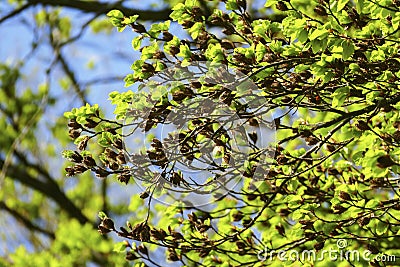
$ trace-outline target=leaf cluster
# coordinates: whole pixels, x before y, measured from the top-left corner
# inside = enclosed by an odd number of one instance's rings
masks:
[[[129,177],[146,183],[146,189],[139,197],[149,199],[149,212],[143,223],[118,230],[106,226],[103,219],[102,233],[113,231],[124,238],[145,243],[127,253],[127,259],[153,262],[144,244],[167,248],[167,259],[188,266],[207,265],[244,266],[280,266],[281,262],[260,262],[257,254],[267,248],[275,251],[336,249],[336,241],[341,238],[351,241],[346,249],[368,250],[372,253],[396,254],[400,249],[397,243],[400,229],[399,218],[400,207],[398,186],[400,131],[398,82],[400,78],[399,40],[400,4],[395,1],[267,1],[266,7],[284,14],[283,22],[273,22],[267,19],[253,19],[246,11],[246,1],[224,0],[224,6],[208,15],[196,1],[186,1],[175,6],[170,18],[187,32],[186,40],[170,32],[170,21],[154,24],[148,29],[134,18],[126,17],[119,11],[110,11],[111,22],[121,30],[128,26],[138,34],[132,41],[133,49],[141,51],[141,58],[132,64],[132,73],[125,78],[126,86],[140,84],[137,92],[112,93],[109,98],[115,106],[116,119],[125,119],[125,124],[107,120],[95,113],[86,114],[90,107],[66,114],[76,128],[90,133],[84,140],[100,136],[98,144],[108,148],[98,157],[107,168],[82,162],[82,152],[68,152],[66,157],[78,164],[70,169],[71,174],[79,173],[79,167],[125,177],[118,180],[129,181]],[[161,186],[165,195],[173,196],[174,189],[191,190],[209,190],[209,181],[240,178],[243,188],[230,191],[225,196],[215,195],[212,209],[206,210],[184,201],[170,211],[173,215],[159,222],[152,222],[150,215],[164,214],[166,210],[150,206],[150,200]],[[140,148],[137,153],[129,153],[123,140],[123,127],[133,127],[135,132],[149,133],[166,125],[179,125],[182,117],[187,124],[185,129],[170,132],[164,139],[150,138],[150,148]],[[195,162],[208,164],[209,179],[201,184],[179,171],[179,163],[196,170]],[[246,133],[236,140],[247,149],[244,153],[234,148],[233,124],[220,125],[222,121],[239,123]],[[268,146],[262,146],[260,130],[273,123],[277,139]],[[108,126],[89,132],[84,126],[93,115]],[[222,114],[206,108],[222,102],[234,116],[228,119]],[[196,72],[191,69],[192,64],[211,66],[212,71]],[[244,74],[256,87],[244,83],[231,69]],[[329,258],[321,262],[305,261],[311,266],[329,266]],[[353,266],[364,266],[365,262],[349,260]],[[165,72],[170,65],[180,67],[171,72]],[[125,161],[117,162],[120,154],[127,156]],[[272,121],[266,117],[272,110],[274,115]],[[173,79],[181,78],[181,82],[169,83]],[[159,74],[163,80],[151,80]],[[78,134],[70,134],[77,141]],[[211,104],[203,105],[208,98]]]

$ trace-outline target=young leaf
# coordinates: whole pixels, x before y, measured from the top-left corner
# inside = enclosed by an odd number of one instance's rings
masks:
[[[355,47],[353,43],[348,41],[344,41],[342,44],[343,52],[342,56],[344,61],[350,58],[353,54],[355,50]]]

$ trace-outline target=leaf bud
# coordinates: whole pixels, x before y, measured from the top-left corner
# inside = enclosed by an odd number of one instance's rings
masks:
[[[288,9],[287,5],[282,1],[278,1],[277,5],[276,3],[276,8],[281,11],[287,11]]]
[[[125,257],[126,260],[128,261],[132,261],[138,258],[135,254],[131,252],[127,252],[126,256]]]
[[[107,227],[105,227],[101,225],[99,225],[98,228],[98,232],[102,235],[106,234],[110,232],[111,232],[111,230],[106,228]]]
[[[383,155],[385,156],[380,156],[377,160],[377,166],[380,168],[387,168],[392,166],[396,164],[391,158],[390,155]]]
[[[350,201],[351,199],[351,197],[347,192],[341,191],[339,193],[339,198],[343,199],[341,200]]]
[[[375,246],[371,244],[369,244],[368,243],[367,248],[372,254],[377,254],[379,253],[379,249]]]
[[[90,128],[94,128],[100,123],[98,122],[97,122],[89,118],[86,118],[86,123],[84,125],[85,127]]]
[[[138,33],[145,33],[146,31],[145,27],[141,24],[137,24],[138,23],[134,24],[131,24],[131,26],[134,31]]]
[[[180,51],[179,47],[173,45],[169,47],[169,51],[173,56],[179,53]]]
[[[81,130],[80,129],[76,129],[70,128],[69,131],[69,137],[73,139],[75,139],[79,137],[81,132]]]
[[[113,220],[109,218],[105,218],[101,223],[101,225],[105,228],[109,230],[115,230],[115,228]]]
[[[328,15],[325,8],[321,5],[319,5],[315,7],[314,10],[315,13],[321,16],[326,16]]]
[[[322,249],[324,246],[324,242],[318,242],[320,243],[316,243],[314,246],[314,249],[318,251]]]
[[[138,196],[142,199],[147,199],[145,198],[149,197],[149,193],[146,191],[143,192]]]
[[[78,153],[80,152],[74,151],[74,153],[70,156],[70,160],[73,162],[77,163],[81,163],[83,159],[83,157]]]
[[[86,136],[78,143],[77,148],[80,150],[85,150],[87,146],[89,139],[89,138],[90,137]]]
[[[148,255],[148,249],[142,244],[138,246],[137,249],[138,251],[146,255]]]
[[[68,127],[75,129],[75,130],[81,128],[81,125],[75,120],[77,119],[71,119],[68,123]]]
[[[94,159],[90,156],[85,156],[83,160],[83,164],[84,164],[89,168],[96,166],[96,163]]]
[[[364,218],[360,218],[358,221],[358,223],[361,227],[366,225],[369,224],[370,220],[370,217],[362,217]]]

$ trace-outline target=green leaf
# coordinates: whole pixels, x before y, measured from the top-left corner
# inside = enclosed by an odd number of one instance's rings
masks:
[[[342,105],[347,97],[350,90],[351,89],[347,86],[343,87],[335,90],[335,92],[331,95],[333,98],[332,103],[332,107],[338,107],[342,106]]]
[[[186,59],[189,58],[190,58],[191,54],[192,54],[189,47],[185,44],[186,45],[180,45],[180,51],[177,55]]]
[[[201,22],[196,22],[189,30],[189,32],[192,38],[195,39],[197,38],[203,26],[203,23]]]
[[[138,50],[140,49],[143,38],[143,36],[142,35],[135,37],[132,41],[132,46],[134,50]]]
[[[182,3],[178,3],[172,8],[173,12],[170,14],[170,18],[174,20],[175,21],[181,21],[183,16],[186,11],[186,8],[184,4]]]
[[[350,58],[353,54],[355,50],[355,46],[354,46],[353,42],[348,41],[344,41],[342,44],[343,52],[342,56],[344,61]]]
[[[117,10],[112,10],[108,12],[107,15],[109,17],[120,18],[124,18],[124,14],[121,11]]]
[[[312,40],[318,39],[320,40],[326,37],[327,37],[328,33],[328,31],[324,28],[317,28],[319,29],[315,29],[309,36],[309,38],[312,42]]]
[[[349,65],[349,69],[353,71],[359,71],[360,69],[359,65],[356,63],[352,63]]]
[[[125,17],[123,21],[121,22],[124,24],[130,24],[135,22],[139,16],[140,15],[135,15],[133,16]]]
[[[264,6],[267,7],[271,7],[275,5],[277,5],[275,4],[279,1],[275,0],[267,0]]]
[[[375,62],[385,60],[385,52],[383,50],[379,49],[380,50],[373,50],[371,53],[369,60]]]
[[[350,0],[338,0],[337,7],[337,11],[341,11],[346,5],[349,1]]]
[[[373,209],[377,207],[379,205],[379,201],[375,199],[372,199],[370,200],[366,203],[365,208],[369,209]]]
[[[75,152],[72,150],[64,150],[66,151],[62,151],[62,156],[67,159],[71,158],[71,157]]]
[[[64,117],[68,118],[69,119],[77,118],[76,117],[76,116],[73,112],[67,111],[69,112],[64,112]]]
[[[236,0],[228,0],[226,3],[226,9],[229,10],[237,10],[238,8],[238,4],[237,6]]]
[[[308,37],[308,31],[304,29],[300,31],[297,38],[300,41],[298,42],[305,43],[307,41]]]
[[[325,223],[322,228],[323,232],[327,235],[328,235],[338,226],[334,223]]]
[[[113,251],[119,253],[124,253],[126,250],[126,242],[124,241],[120,242],[119,242],[114,245]]]
[[[117,28],[118,32],[122,32],[126,27],[127,26],[117,26]]]
[[[317,40],[312,40],[311,43],[312,50],[314,54],[318,53],[320,50],[322,46],[322,42],[320,40],[316,39]]]
[[[105,220],[103,219],[108,218],[106,214],[102,211],[101,210],[98,214],[98,216],[101,220]]]
[[[223,53],[221,45],[219,43],[217,44],[210,44],[207,49],[205,53],[206,58],[209,60],[216,62],[221,62],[224,58],[224,53]]]
[[[294,220],[299,220],[303,218],[304,218],[305,214],[303,213],[301,209],[297,209],[292,213],[291,218]]]
[[[281,41],[273,40],[270,44],[269,46],[272,51],[277,53],[281,53],[283,50],[282,43]]]
[[[362,14],[362,13],[364,6],[364,0],[355,0],[356,4],[356,9],[358,14]]]
[[[389,227],[389,224],[381,221],[379,220],[376,226],[376,232],[378,235],[382,235],[386,233]]]

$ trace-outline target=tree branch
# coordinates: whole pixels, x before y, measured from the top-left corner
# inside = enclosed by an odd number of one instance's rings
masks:
[[[61,209],[67,212],[71,217],[76,218],[82,225],[90,221],[82,212],[61,190],[57,183],[53,180],[48,180],[44,182],[34,178],[26,171],[13,165],[9,165],[6,175],[15,180],[20,182],[25,185],[33,189],[38,191],[47,196],[59,205]],[[0,159],[0,169],[4,164],[4,159]]]
[[[31,230],[39,232],[44,234],[52,239],[55,239],[55,234],[52,232],[42,228],[34,224],[27,218],[21,214],[19,212],[8,207],[6,203],[2,201],[0,201],[0,209],[2,209],[8,212],[9,213],[16,219],[20,222],[27,228]]]
[[[74,90],[80,99],[83,105],[90,102],[86,99],[86,97],[79,84],[76,78],[75,74],[71,69],[69,65],[64,57],[61,52],[62,51],[59,51],[58,56],[58,58],[57,58],[60,63],[62,67],[62,68],[71,81],[72,82],[72,86],[74,89]]]
[[[141,20],[156,21],[168,20],[171,9],[165,9],[156,11],[148,10],[140,10],[126,7],[122,5],[122,1],[118,1],[117,3],[106,3],[94,1],[68,0],[28,0],[29,4],[35,5],[39,4],[47,6],[51,6],[66,7],[70,8],[77,9],[86,13],[101,13],[105,14],[109,11],[113,9],[117,9],[121,11],[128,16],[137,14]]]
[[[1,18],[0,19],[0,24],[7,20],[8,19],[12,17],[17,15],[22,12],[26,9],[30,7],[33,4],[29,2],[25,4],[18,8],[14,10],[8,14]]]

